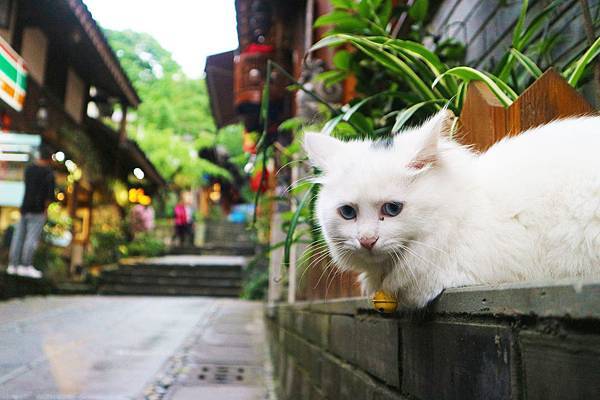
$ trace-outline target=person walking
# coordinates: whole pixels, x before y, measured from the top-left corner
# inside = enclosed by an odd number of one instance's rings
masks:
[[[191,246],[193,243],[193,210],[191,206],[191,198],[190,194],[186,192],[182,192],[180,196],[180,200],[174,208],[175,226],[175,233],[178,239],[179,245],[181,247],[185,246],[187,241]]]
[[[47,219],[47,208],[55,199],[55,178],[51,167],[52,159],[52,152],[48,147],[42,146],[40,150],[40,156],[30,165],[25,169],[25,192],[20,211],[21,218],[15,229],[11,242],[9,254],[9,265],[6,273],[37,278],[42,278],[42,272],[33,266],[33,257],[38,245],[42,231]]]

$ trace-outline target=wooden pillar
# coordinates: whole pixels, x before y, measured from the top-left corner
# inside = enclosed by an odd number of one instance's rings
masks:
[[[127,138],[127,112],[128,108],[126,104],[122,102],[121,106],[122,112],[122,116],[120,121],[119,132],[119,141],[120,143],[124,143]]]

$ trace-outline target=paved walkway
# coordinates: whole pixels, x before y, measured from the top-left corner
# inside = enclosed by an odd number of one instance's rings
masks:
[[[261,304],[236,300],[220,300],[208,298],[187,298],[75,296],[71,297],[36,297],[0,303],[0,399],[112,400],[129,399],[266,399],[264,369],[266,355]]]

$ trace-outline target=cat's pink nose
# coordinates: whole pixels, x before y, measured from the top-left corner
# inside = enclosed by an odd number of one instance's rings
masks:
[[[360,238],[359,241],[362,247],[363,247],[366,249],[371,250],[374,246],[378,239],[378,237],[362,237],[364,238]]]

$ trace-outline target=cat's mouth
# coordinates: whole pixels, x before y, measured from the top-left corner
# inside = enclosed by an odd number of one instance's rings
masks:
[[[390,244],[384,243],[379,246],[375,246],[371,249],[366,249],[362,247],[354,248],[354,254],[363,260],[371,263],[390,262],[394,263],[399,262],[404,262],[410,250],[408,250],[410,241],[404,241],[394,244]]]

